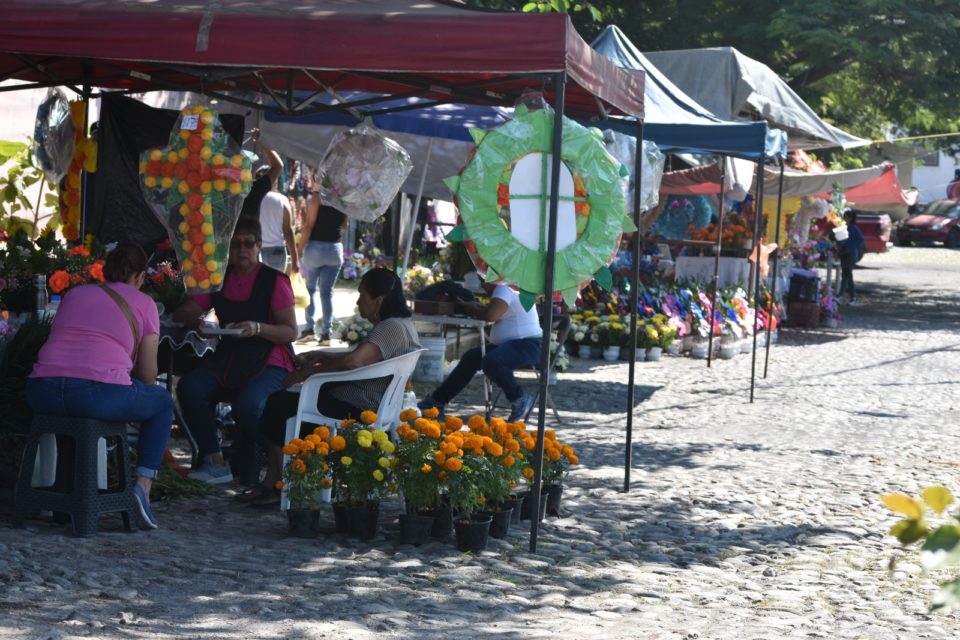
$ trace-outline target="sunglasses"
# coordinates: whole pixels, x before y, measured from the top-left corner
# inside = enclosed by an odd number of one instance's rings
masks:
[[[233,247],[251,249],[255,247],[259,243],[254,240],[231,240],[230,244],[232,248]]]

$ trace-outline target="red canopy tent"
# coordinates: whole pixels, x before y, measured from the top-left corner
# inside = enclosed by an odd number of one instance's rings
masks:
[[[87,98],[94,86],[133,93],[161,89],[191,90],[212,97],[288,114],[347,109],[351,104],[324,106],[313,103],[322,92],[352,90],[383,94],[388,101],[408,96],[426,97],[434,101],[513,105],[526,89],[542,90],[557,112],[605,118],[609,113],[637,117],[637,137],[642,139],[644,72],[624,70],[593,50],[579,37],[566,14],[524,14],[469,10],[458,0],[258,0],[220,0],[214,5],[178,0],[16,0],[0,2],[0,80],[19,79],[27,83],[0,90],[65,85]],[[553,291],[560,168],[561,118],[554,125],[544,291]],[[538,432],[532,509],[536,514],[541,478],[549,341],[546,333],[542,350]],[[627,438],[632,429],[634,364],[631,359],[628,389]],[[635,181],[633,222],[639,224],[640,180]],[[530,550],[536,551],[537,519],[532,519]],[[638,271],[638,235],[634,238],[634,277]],[[544,322],[549,327],[553,308],[547,304]],[[641,175],[642,154],[638,154],[635,175]],[[631,451],[627,446],[626,466],[629,471]],[[314,91],[298,98],[295,91]],[[369,98],[366,105],[385,98]],[[262,93],[264,102],[252,99]]]
[[[545,89],[549,100],[554,100],[545,75],[564,71],[572,85],[567,89],[566,104],[568,112],[602,116],[609,112],[638,116],[643,115],[643,74],[622,69],[589,47],[564,14],[500,13],[468,9],[454,0],[271,0],[222,0],[211,6],[177,0],[106,0],[102,1],[18,0],[0,3],[0,81],[14,78],[36,83],[30,86],[91,86],[130,91],[184,88],[215,96],[224,91],[264,93],[268,99],[268,105],[249,104],[288,113],[310,112],[315,96],[297,99],[293,90],[355,90],[399,96],[414,95],[443,102],[460,101],[510,105],[525,88]]]

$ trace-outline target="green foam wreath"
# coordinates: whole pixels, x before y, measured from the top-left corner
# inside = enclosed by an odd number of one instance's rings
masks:
[[[545,234],[550,194],[510,194],[510,180],[517,163],[530,153],[541,153],[541,184],[546,184],[550,169],[548,159],[552,146],[554,115],[550,110],[529,111],[523,105],[516,107],[513,120],[488,131],[470,130],[477,146],[475,153],[460,175],[445,180],[454,193],[461,221],[446,237],[451,240],[462,240],[475,247],[476,255],[472,255],[479,270],[486,267],[488,281],[503,280],[519,286],[524,307],[529,308],[538,296],[543,295],[547,252]],[[637,230],[626,214],[625,192],[629,171],[606,151],[599,129],[585,127],[567,118],[563,118],[561,159],[573,178],[574,196],[561,196],[561,200],[575,202],[576,240],[556,252],[553,286],[570,306],[575,302],[579,290],[594,278],[607,289],[613,281],[608,267],[618,247],[621,233]],[[510,199],[535,199],[539,201],[540,246],[536,249],[528,248],[510,232]]]

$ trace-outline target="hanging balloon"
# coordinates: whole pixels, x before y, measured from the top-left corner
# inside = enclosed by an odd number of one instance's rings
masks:
[[[39,167],[50,182],[57,183],[67,172],[74,153],[74,127],[69,103],[61,89],[50,88],[43,102],[38,106],[34,132],[34,153]]]
[[[513,120],[488,131],[471,130],[477,150],[460,175],[446,179],[455,196],[461,222],[446,237],[464,242],[479,271],[489,282],[507,281],[520,287],[522,301],[528,309],[539,295],[544,295],[552,142],[554,114],[549,108],[530,111],[522,104],[515,109]],[[626,213],[625,192],[629,171],[605,149],[600,131],[563,118],[556,257],[554,271],[554,288],[572,306],[580,289],[594,278],[607,289],[612,285],[612,275],[607,268],[616,252],[622,232],[636,230]]]
[[[229,243],[244,199],[252,183],[251,161],[223,128],[216,113],[204,105],[183,109],[173,128],[168,146],[144,151],[140,157],[141,188],[148,203],[167,230],[181,265],[187,290],[191,293],[203,293],[219,290],[223,282],[228,256]]]
[[[318,166],[319,190],[323,203],[335,207],[349,216],[367,222],[373,222],[386,211],[412,169],[412,163],[408,153],[399,144],[367,126],[341,133],[334,137]]]

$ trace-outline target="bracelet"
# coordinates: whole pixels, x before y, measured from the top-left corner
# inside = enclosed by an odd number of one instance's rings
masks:
[[[255,335],[260,335],[261,331],[261,324],[258,322],[256,322],[256,331]]]

